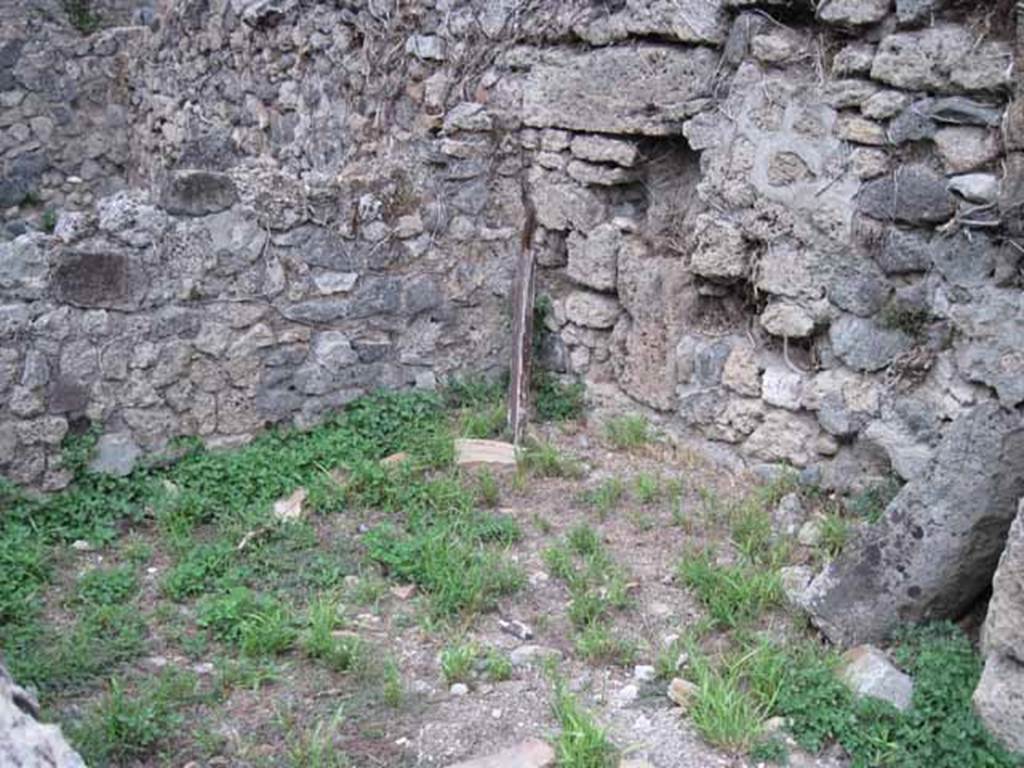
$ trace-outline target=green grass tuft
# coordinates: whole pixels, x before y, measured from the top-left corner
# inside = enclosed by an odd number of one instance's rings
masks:
[[[604,430],[605,438],[616,450],[636,450],[653,441],[654,435],[647,419],[643,415],[631,414],[612,418],[606,422]]]
[[[777,572],[767,571],[748,565],[717,565],[709,552],[701,551],[685,556],[678,568],[678,575],[684,585],[693,590],[708,611],[711,619],[720,626],[728,628],[740,626],[753,620],[766,610],[780,605],[782,597],[781,583]]]
[[[566,688],[561,681],[555,683],[554,701],[552,706],[554,715],[561,727],[555,743],[556,760],[559,768],[614,768],[618,760],[618,751],[610,741],[605,732],[581,706],[574,696]]]

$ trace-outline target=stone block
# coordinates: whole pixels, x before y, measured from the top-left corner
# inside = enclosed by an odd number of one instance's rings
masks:
[[[622,311],[618,300],[613,297],[595,293],[582,291],[575,291],[566,299],[565,306],[566,317],[571,322],[587,328],[603,329],[612,328]]]
[[[744,277],[748,269],[748,255],[745,242],[739,229],[730,223],[711,216],[702,214],[697,221],[697,245],[691,259],[691,271],[708,278],[729,280]]]
[[[875,79],[906,90],[948,93],[1002,90],[1010,85],[1013,59],[1011,47],[1006,42],[990,40],[978,44],[976,36],[968,27],[947,23],[941,23],[916,31],[894,33],[883,38],[872,66],[871,76]]]
[[[576,282],[599,291],[614,291],[617,283],[618,265],[618,255],[623,239],[621,231],[614,224],[604,223],[595,228],[585,235],[573,230],[566,241],[568,257],[567,275]]]
[[[888,15],[891,5],[891,0],[826,0],[818,5],[816,15],[820,20],[830,24],[844,26],[860,26],[874,24],[882,20]]]
[[[727,18],[720,0],[632,0],[619,6],[614,11],[596,6],[589,17],[575,24],[574,30],[579,37],[592,45],[603,45],[630,38],[654,38],[669,39],[685,43],[719,44],[724,41],[727,27]]]
[[[916,225],[940,223],[949,220],[955,212],[955,203],[947,188],[945,179],[922,164],[900,167],[893,175],[873,180],[862,187],[858,197],[858,208],[860,212],[872,218],[884,221],[898,221]]]
[[[578,135],[571,140],[570,149],[573,156],[582,160],[597,163],[609,163],[629,168],[635,164],[638,156],[638,150],[636,144],[632,142],[598,135]]]
[[[717,55],[709,48],[679,48],[661,45],[642,44],[628,47],[611,47],[582,52],[563,50],[545,52],[531,65],[523,90],[523,118],[526,125],[543,128],[551,127],[590,132],[635,134],[661,136],[678,134],[684,121],[698,112],[710,93],[711,82],[717,67]]]
[[[998,134],[994,131],[972,126],[955,126],[940,129],[935,133],[933,140],[947,172],[951,174],[969,172],[983,167],[992,163],[1000,156],[1001,150]]]
[[[233,180],[226,174],[217,172],[200,170],[183,170],[170,173],[160,192],[160,205],[169,213],[188,216],[202,216],[219,212],[231,207],[238,199],[237,191]]]
[[[851,368],[870,372],[880,370],[888,365],[900,354],[908,350],[913,344],[913,339],[901,330],[888,328],[873,320],[848,315],[844,315],[830,326],[829,335],[833,350],[838,357]]]

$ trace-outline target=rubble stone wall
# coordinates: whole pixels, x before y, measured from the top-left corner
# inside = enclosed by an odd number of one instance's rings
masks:
[[[1024,296],[1020,266],[1024,112],[1013,98],[1015,42],[1011,3],[920,0],[627,0],[611,3],[540,0],[335,0],[165,0],[154,6],[119,2],[98,14],[114,23],[82,37],[55,6],[47,18],[29,14],[0,32],[0,176],[0,473],[21,484],[56,488],[67,482],[57,449],[67,430],[100,424],[108,466],[122,472],[139,452],[160,451],[177,435],[199,435],[214,446],[244,441],[271,423],[306,425],[373,387],[424,386],[457,372],[498,373],[507,366],[510,280],[530,201],[535,212],[539,292],[551,299],[543,364],[585,382],[593,406],[644,409],[667,430],[725,444],[752,462],[791,462],[839,488],[861,487],[892,472],[909,481],[929,467],[954,421],[990,401],[1013,415],[1024,401]]]

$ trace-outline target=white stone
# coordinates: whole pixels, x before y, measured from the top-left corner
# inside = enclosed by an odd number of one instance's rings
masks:
[[[405,51],[409,54],[421,59],[433,61],[444,61],[446,58],[446,48],[444,39],[438,36],[432,35],[411,35],[406,42]]]
[[[913,679],[893,665],[881,650],[871,645],[862,645],[851,649],[844,654],[842,663],[838,673],[843,682],[858,696],[876,698],[887,702],[904,712],[910,708],[913,696]]]
[[[877,23],[887,16],[890,10],[891,0],[827,0],[819,4],[817,14],[819,19],[828,23],[839,25],[864,25]]]
[[[353,289],[359,277],[358,273],[350,272],[321,272],[313,275],[312,279],[318,293],[322,295],[331,295],[341,293],[347,293]]]
[[[654,680],[657,675],[655,667],[650,665],[636,665],[634,668],[633,675],[634,679],[641,682],[646,682]]]
[[[769,404],[789,410],[796,410],[800,409],[804,385],[804,378],[801,374],[782,365],[772,365],[765,369],[762,379],[762,399]]]
[[[999,198],[1000,188],[1000,181],[994,174],[982,173],[973,173],[952,177],[948,183],[948,188],[968,201],[983,204],[995,202]]]

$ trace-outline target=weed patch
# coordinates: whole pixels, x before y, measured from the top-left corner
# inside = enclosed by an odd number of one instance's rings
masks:
[[[573,458],[564,456],[554,445],[544,442],[533,442],[521,453],[520,465],[523,470],[543,477],[562,478],[580,478],[583,474],[583,467]]]
[[[189,674],[169,672],[146,682],[134,692],[127,690],[124,683],[116,679],[111,682],[108,693],[81,721],[68,730],[70,738],[90,765],[122,765],[141,760],[153,754],[159,746],[182,722],[180,708],[191,703],[195,699],[196,679]]]
[[[596,532],[585,524],[572,529],[563,543],[549,548],[543,554],[546,566],[553,575],[566,583],[571,595],[568,611],[569,618],[576,631],[576,646],[581,655],[592,661],[628,664],[636,654],[634,646],[616,635],[607,623],[613,614],[628,607],[630,602],[625,575],[606,552]]]
[[[720,626],[729,628],[739,626],[750,622],[766,610],[781,604],[782,595],[781,584],[777,573],[762,570],[750,565],[717,565],[709,551],[702,551],[686,555],[678,567],[677,574],[683,583],[694,592],[708,611],[711,619]]]
[[[649,423],[645,416],[637,414],[615,417],[606,422],[604,432],[606,440],[617,450],[636,450],[650,443],[655,438]]]
[[[555,742],[556,761],[559,768],[614,768],[618,759],[618,752],[608,738],[604,731],[582,707],[560,680],[555,685],[553,712],[561,728]]]
[[[583,502],[597,511],[599,517],[603,520],[618,507],[625,495],[625,486],[622,480],[616,477],[604,479],[597,487],[584,492],[580,497]]]

